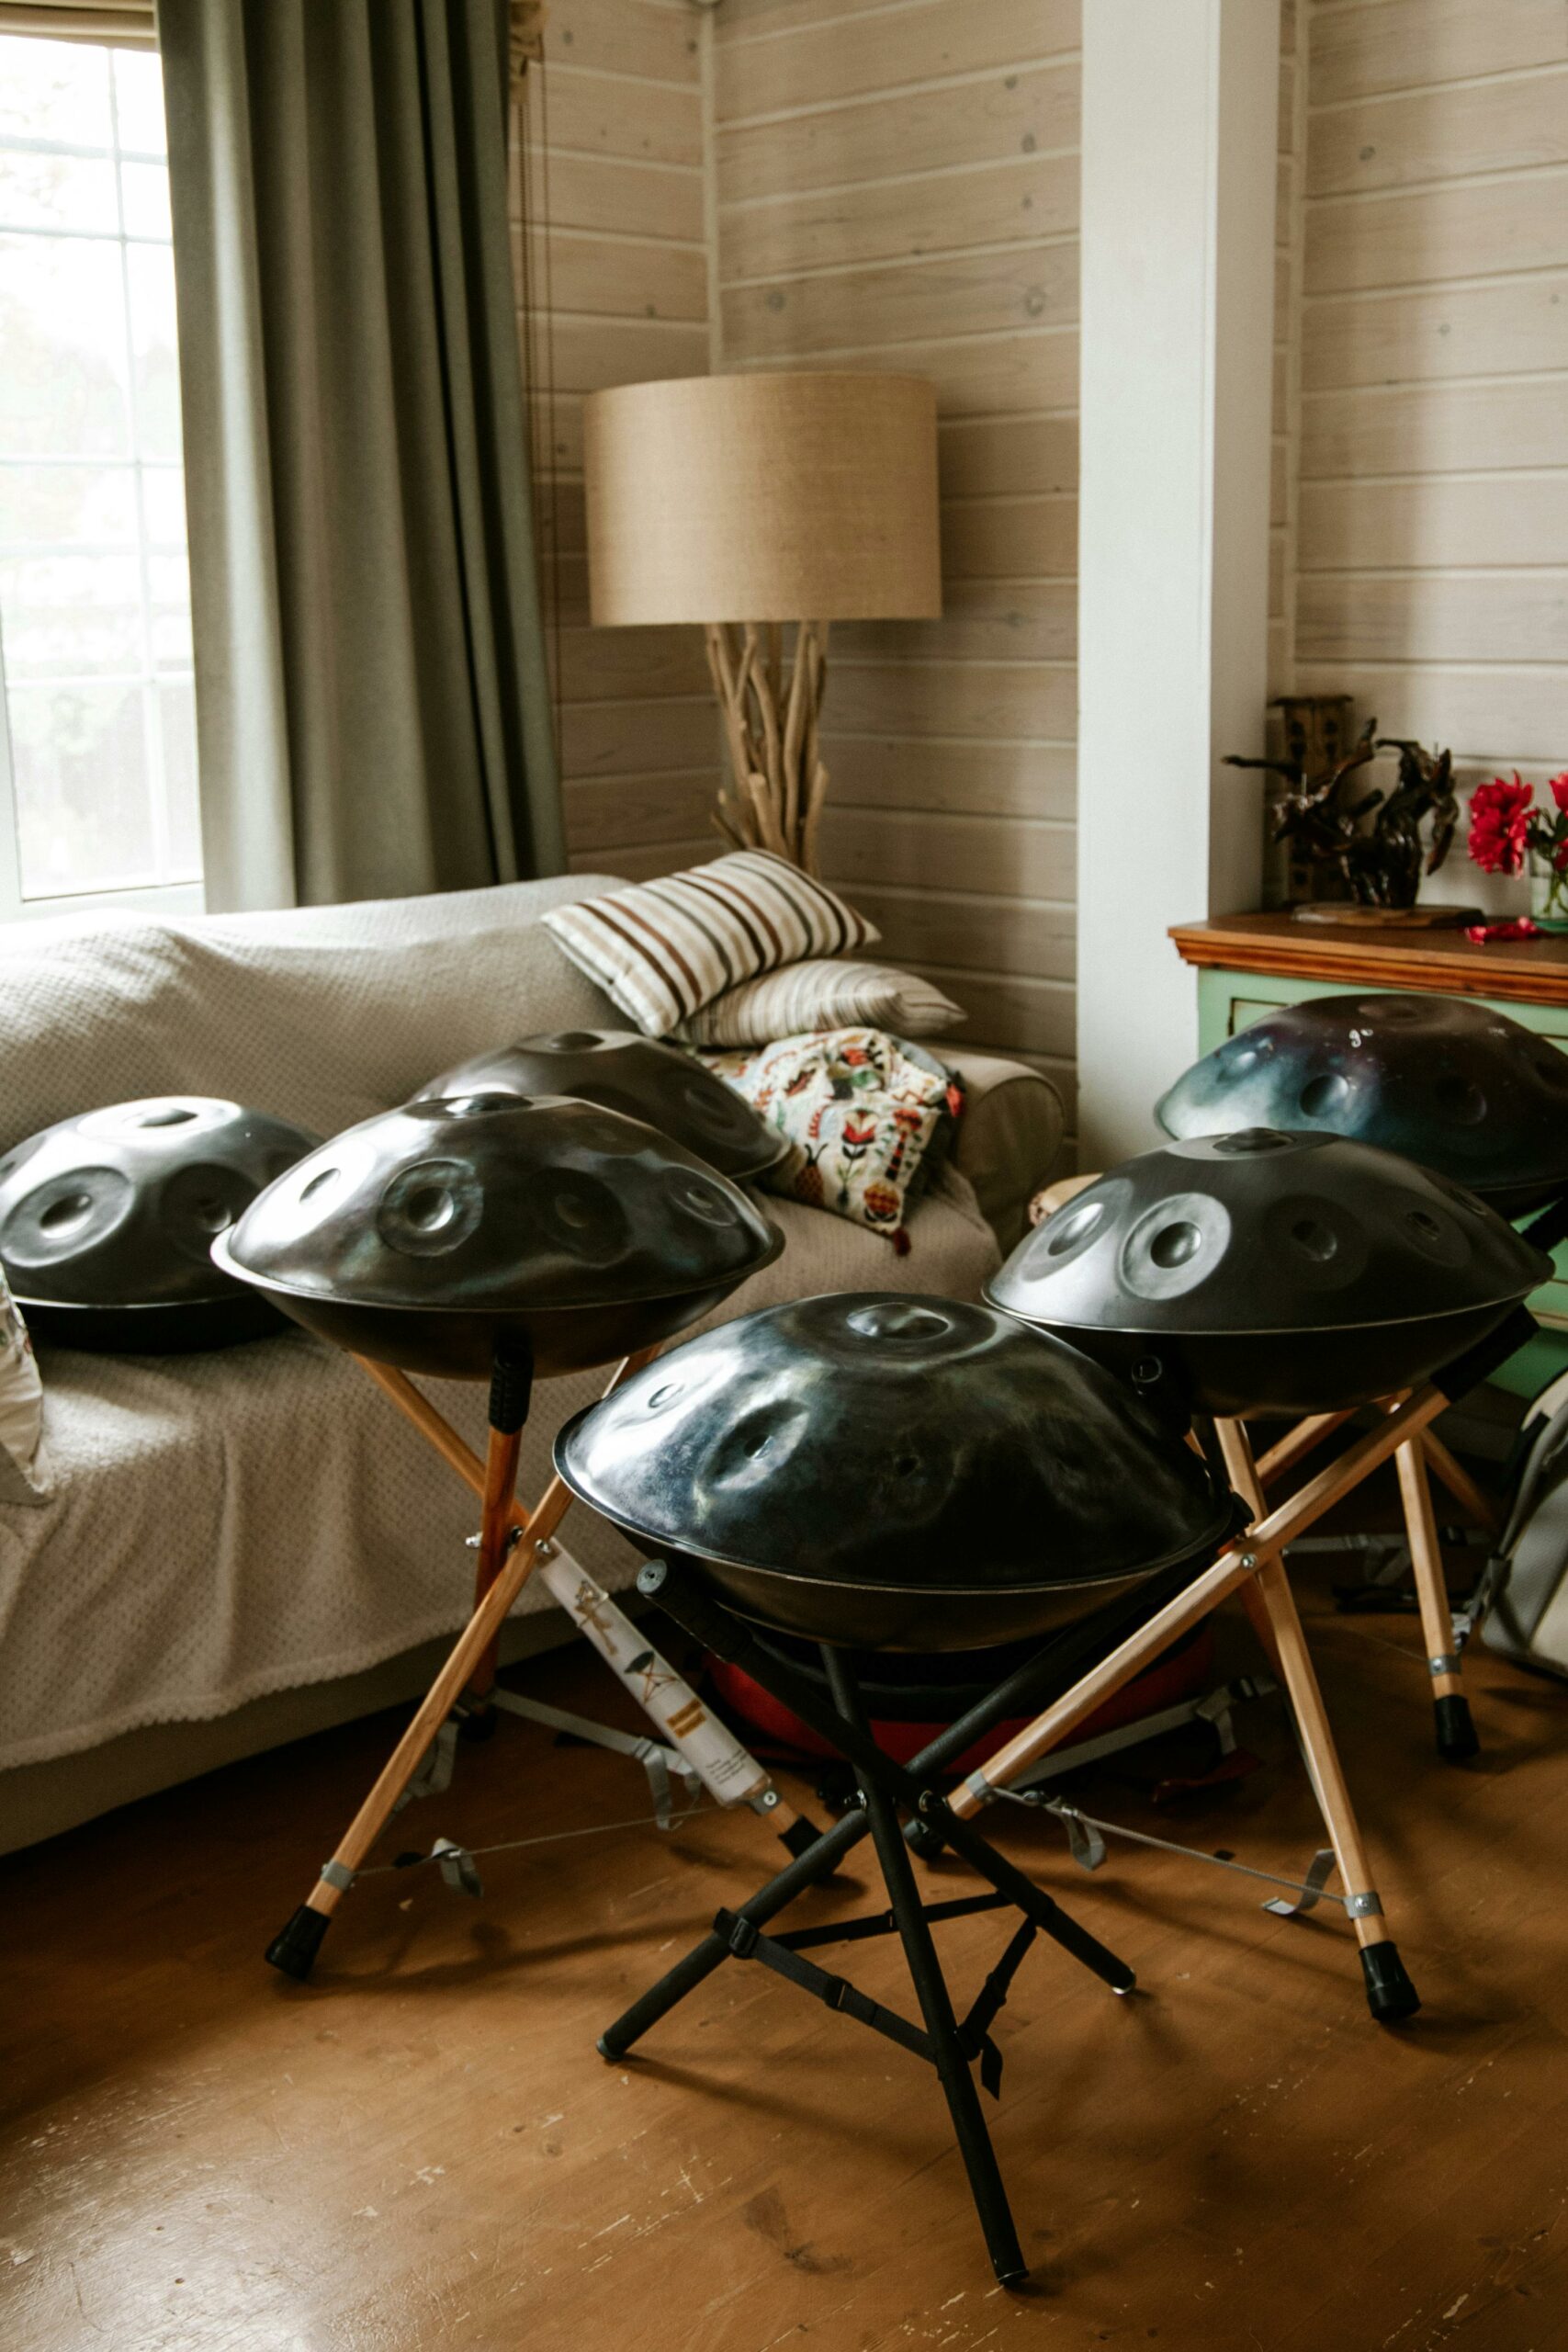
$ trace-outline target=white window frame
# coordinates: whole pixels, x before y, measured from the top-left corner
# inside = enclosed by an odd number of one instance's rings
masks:
[[[24,897],[3,629],[0,625],[0,925],[115,909],[151,915],[200,913],[206,905],[204,880],[120,885],[38,897]],[[139,481],[144,467],[164,461],[144,458],[133,388],[129,388],[130,459],[107,460],[92,456],[29,458],[29,463],[129,463]],[[142,670],[134,681],[99,673],[84,681],[64,675],[28,683],[64,686],[79,684],[157,684],[161,676],[179,677],[183,673],[161,673],[152,665],[149,644]],[[0,222],[9,234],[103,242],[104,232]],[[149,241],[130,236],[126,229],[123,191],[117,168],[118,244],[123,283],[130,244]],[[115,127],[114,158],[162,161],[119,146],[114,80],[110,75],[110,107]],[[104,151],[53,140],[37,142],[39,152],[98,155]],[[20,25],[8,25],[0,13],[0,32],[46,39],[54,37]],[[141,45],[90,39],[82,44],[109,52],[115,46]],[[145,571],[145,540],[139,536],[138,554]],[[142,616],[145,638],[148,606],[143,580]]]

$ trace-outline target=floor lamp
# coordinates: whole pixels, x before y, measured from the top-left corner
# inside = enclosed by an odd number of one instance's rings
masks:
[[[935,389],[922,379],[881,374],[760,372],[627,385],[589,394],[585,406],[585,474],[592,621],[600,626],[702,624],[730,769],[721,785],[714,822],[732,847],[771,849],[813,873],[828,775],[819,736],[829,622],[938,617],[941,612]],[[784,630],[793,624],[795,637],[786,662]]]

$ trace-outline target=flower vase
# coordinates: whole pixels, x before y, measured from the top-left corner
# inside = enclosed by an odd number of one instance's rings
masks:
[[[1529,853],[1529,865],[1531,917],[1541,931],[1555,933],[1568,933],[1568,865],[1555,865],[1550,857],[1533,850]]]

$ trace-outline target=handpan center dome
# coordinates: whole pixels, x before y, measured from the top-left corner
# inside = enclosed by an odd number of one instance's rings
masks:
[[[1042,1339],[990,1309],[951,1300],[853,1294],[807,1299],[742,1317],[682,1346],[568,1424],[557,1445],[557,1464],[570,1487],[650,1552],[677,1551],[700,1559],[742,1606],[777,1624],[829,1638],[965,1647],[1066,1622],[1124,1585],[1218,1542],[1229,1528],[1231,1504],[1190,1450],[1172,1438],[1123,1385],[1071,1348]]]
[[[631,1032],[573,1030],[538,1036],[474,1057],[429,1082],[417,1100],[467,1098],[488,1101],[495,1094],[579,1098],[652,1125],[737,1182],[748,1181],[775,1164],[788,1146],[736,1091],[706,1067],[675,1046]]]
[[[1174,1136],[1190,1137],[1261,1126],[1337,1134],[1403,1155],[1463,1183],[1511,1216],[1542,1202],[1568,1180],[1568,1057],[1519,1023],[1470,1000],[1392,992],[1385,996],[1337,995],[1277,1009],[1229,1039],[1183,1074],[1156,1107],[1161,1125]]]

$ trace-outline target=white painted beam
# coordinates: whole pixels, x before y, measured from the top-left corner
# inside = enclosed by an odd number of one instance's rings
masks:
[[[1168,925],[1259,903],[1261,792],[1257,779],[1220,766],[1222,754],[1262,748],[1265,705],[1280,0],[1085,0],[1084,28],[1079,639],[1079,878],[1078,1019],[1080,1167],[1101,1168],[1156,1140],[1152,1103],[1196,1054],[1195,980],[1165,935]]]

